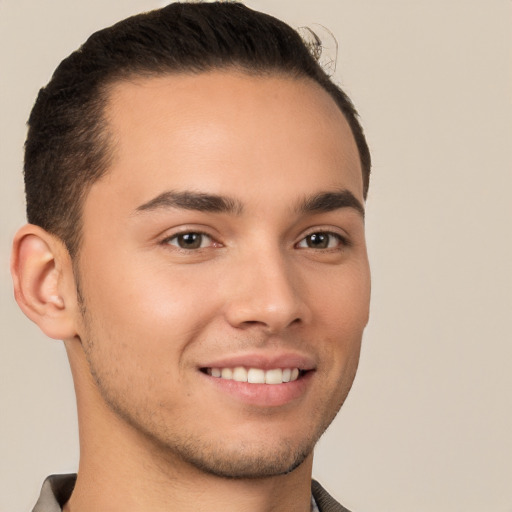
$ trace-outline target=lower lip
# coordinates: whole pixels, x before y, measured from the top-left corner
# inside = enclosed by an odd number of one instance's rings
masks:
[[[241,402],[251,405],[263,407],[277,407],[285,405],[298,399],[306,393],[314,373],[314,371],[308,371],[296,380],[292,382],[277,384],[253,384],[220,378],[201,373],[216,389]]]

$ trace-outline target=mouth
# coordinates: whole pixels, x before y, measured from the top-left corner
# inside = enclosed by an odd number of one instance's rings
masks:
[[[209,376],[225,380],[251,384],[262,384],[275,385],[288,383],[296,381],[304,376],[309,371],[300,369],[297,367],[264,369],[262,368],[237,366],[235,367],[211,367],[201,368],[201,371]]]
[[[262,407],[268,412],[269,408],[278,408],[305,398],[316,381],[314,377],[317,367],[315,358],[306,354],[289,351],[260,353],[243,353],[221,356],[213,360],[203,362],[196,367],[205,380],[209,389],[213,389],[216,397],[220,395],[232,403]]]

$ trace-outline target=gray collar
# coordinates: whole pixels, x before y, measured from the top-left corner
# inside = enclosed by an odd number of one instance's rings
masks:
[[[69,498],[74,488],[76,480],[76,474],[64,474],[60,475],[52,475],[46,478],[43,484],[39,498],[32,512],[62,512],[62,508]],[[314,479],[312,482],[312,512],[350,512],[332,498]]]

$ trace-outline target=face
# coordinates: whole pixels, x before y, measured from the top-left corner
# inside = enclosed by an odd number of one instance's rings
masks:
[[[106,114],[116,147],[110,172],[93,185],[83,207],[83,238],[78,266],[83,308],[78,330],[96,388],[109,409],[132,429],[164,450],[168,456],[205,471],[229,477],[258,477],[286,473],[302,462],[342,405],[356,373],[362,334],[368,318],[370,283],[364,232],[362,178],[357,149],[346,121],[328,94],[310,81],[279,77],[253,77],[233,72],[214,72],[191,76],[181,75],[136,80],[115,85]]]

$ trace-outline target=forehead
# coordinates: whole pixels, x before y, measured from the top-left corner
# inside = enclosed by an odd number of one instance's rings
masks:
[[[313,81],[282,76],[255,76],[233,71],[216,71],[199,74],[179,74],[148,78],[136,78],[114,84],[111,89],[106,109],[106,116],[114,147],[111,169],[94,187],[117,187],[120,197],[129,197],[140,204],[161,192],[164,188],[197,190],[240,197],[254,189],[282,188],[288,194],[303,177],[309,188],[313,179],[320,188],[349,187],[354,195],[362,200],[362,176],[357,148],[348,123],[330,95]],[[279,179],[285,173],[288,179]]]

